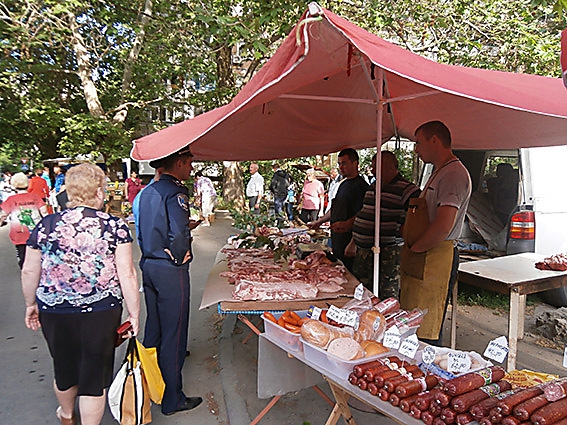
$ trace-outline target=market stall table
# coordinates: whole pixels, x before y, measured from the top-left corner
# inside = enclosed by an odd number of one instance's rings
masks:
[[[424,424],[423,422],[414,418],[400,409],[357,387],[349,384],[347,380],[336,375],[331,371],[314,362],[307,359],[301,351],[294,351],[277,339],[265,334],[261,334],[259,339],[258,354],[258,398],[278,397],[284,394],[324,383],[326,381],[329,385],[335,399],[335,404],[325,424],[334,425],[342,417],[348,425],[356,425],[347,403],[349,398],[353,397],[368,405],[401,424],[412,425]]]
[[[522,253],[497,258],[461,263],[459,267],[458,282],[500,293],[510,295],[508,334],[508,340],[509,348],[507,364],[508,371],[516,369],[517,343],[518,339],[522,339],[524,332],[524,317],[526,301],[526,295],[567,286],[567,271],[552,271],[535,269],[535,263],[542,260],[545,256],[532,253]],[[456,283],[452,293],[451,349],[456,347],[456,332],[458,287]]]

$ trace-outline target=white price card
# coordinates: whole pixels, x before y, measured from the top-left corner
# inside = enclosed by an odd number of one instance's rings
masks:
[[[448,366],[447,370],[452,373],[460,373],[467,372],[470,368],[471,364],[471,360],[469,355],[465,352],[448,352]]]
[[[567,368],[567,347],[565,347],[564,352],[563,363],[563,367]]]
[[[320,307],[313,306],[312,309],[310,318],[315,320],[319,320],[321,316],[322,310]]]
[[[507,338],[505,336],[501,336],[491,341],[490,341],[485,350],[483,356],[499,363],[503,363],[507,355],[509,350]]]
[[[431,365],[434,361],[435,360],[436,352],[435,348],[431,346],[428,346],[423,349],[422,354],[422,359],[423,363],[427,365]]]
[[[384,335],[383,342],[382,342],[385,347],[397,350],[401,343],[401,337],[399,328],[395,325],[386,330]]]
[[[419,342],[417,336],[414,334],[407,338],[402,341],[398,350],[400,354],[412,359],[414,358],[416,354],[419,347]]]
[[[358,315],[354,310],[341,309],[335,306],[330,306],[327,313],[327,318],[336,322],[342,324],[353,327],[357,326],[359,319]]]
[[[364,287],[362,283],[360,283],[355,289],[353,297],[357,300],[362,300],[364,293]]]

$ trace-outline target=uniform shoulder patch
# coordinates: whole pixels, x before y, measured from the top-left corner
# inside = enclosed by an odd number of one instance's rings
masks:
[[[177,199],[178,203],[182,209],[183,208],[185,211],[189,211],[189,199],[187,195],[185,194],[180,194],[177,194]]]

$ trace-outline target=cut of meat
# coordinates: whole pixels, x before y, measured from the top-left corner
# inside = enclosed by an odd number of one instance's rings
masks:
[[[250,300],[264,301],[271,300],[283,300],[306,299],[315,298],[318,292],[317,288],[313,285],[305,283],[290,282],[282,283],[275,283],[255,282],[247,280],[240,280],[236,285],[233,291],[233,298],[239,300],[245,301]]]
[[[542,261],[535,264],[535,267],[541,270],[545,270],[566,271],[567,269],[567,254],[563,253],[562,254],[558,254],[547,257]]]

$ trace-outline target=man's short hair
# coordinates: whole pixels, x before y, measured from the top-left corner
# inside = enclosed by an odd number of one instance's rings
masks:
[[[383,150],[382,152],[381,150],[381,156],[385,158],[390,161],[394,165],[395,169],[398,169],[399,168],[399,164],[398,160],[396,156],[393,152],[387,150]]]
[[[172,167],[178,159],[183,159],[187,157],[194,157],[190,150],[189,146],[188,146],[166,157],[150,161],[149,165],[156,169],[162,167],[167,170],[171,169]]]
[[[428,141],[432,136],[437,136],[442,143],[444,147],[451,148],[451,134],[449,130],[445,124],[440,121],[431,121],[421,125],[415,130],[414,135],[417,135],[420,130]]]
[[[352,162],[358,162],[359,160],[359,156],[356,150],[352,148],[348,148],[341,150],[338,155],[338,157],[348,156],[349,160]]]

